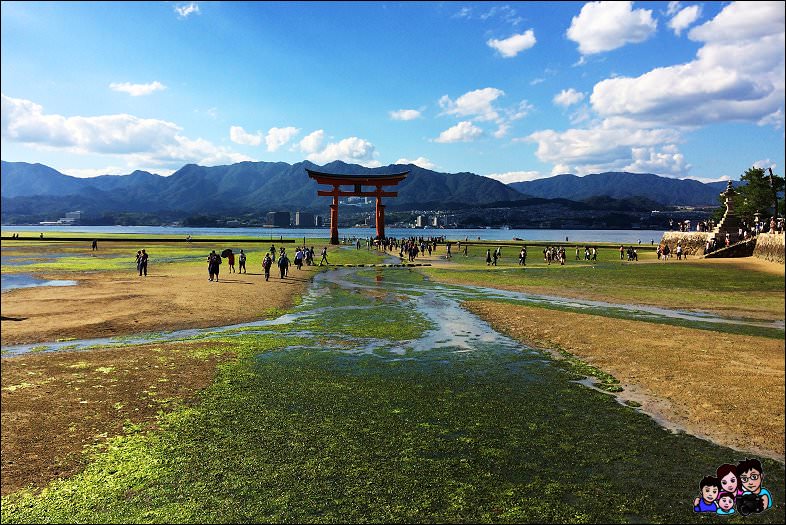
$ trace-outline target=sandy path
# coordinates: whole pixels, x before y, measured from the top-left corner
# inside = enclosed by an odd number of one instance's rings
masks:
[[[619,379],[625,390],[620,396],[642,403],[642,409],[664,424],[739,450],[784,460],[784,400],[786,396],[784,385],[784,340],[721,333],[635,321],[483,301],[471,301],[465,305],[497,329],[531,345],[549,348],[560,347]]]
[[[276,271],[272,272],[270,281],[266,282],[260,273],[228,274],[222,266],[221,279],[218,283],[208,281],[207,267],[178,264],[151,265],[147,278],[128,272],[112,272],[48,274],[44,278],[78,280],[78,286],[22,288],[2,293],[1,304],[2,311],[1,332],[2,345],[7,345],[53,341],[68,338],[80,339],[126,335],[143,332],[217,326],[251,321],[270,317],[273,309],[286,309],[305,291],[316,267],[290,268],[288,279],[280,280]]]

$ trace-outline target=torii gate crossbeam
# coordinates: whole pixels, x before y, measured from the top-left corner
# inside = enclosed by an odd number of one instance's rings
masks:
[[[319,172],[306,168],[309,177],[315,180],[318,184],[332,186],[332,190],[318,190],[317,195],[322,196],[332,196],[333,200],[330,206],[331,244],[339,244],[338,225],[338,213],[339,197],[354,196],[376,197],[376,228],[377,238],[382,240],[385,236],[384,223],[384,206],[381,201],[382,197],[396,197],[399,193],[391,191],[383,191],[383,186],[395,186],[408,175],[409,171],[400,173],[383,175],[363,175],[331,174]],[[374,186],[374,190],[363,191],[362,186]],[[352,186],[352,190],[342,190],[340,186]]]

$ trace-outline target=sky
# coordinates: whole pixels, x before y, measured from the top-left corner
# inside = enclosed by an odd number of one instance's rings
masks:
[[[753,165],[784,174],[785,2],[765,2],[59,2],[1,2],[2,161],[41,163],[78,178],[143,170],[167,176],[189,162],[211,167],[244,161],[328,163],[336,159],[369,167],[410,163],[445,173],[471,172],[509,183],[568,173],[579,175],[609,171],[625,171],[708,181],[736,179]]]

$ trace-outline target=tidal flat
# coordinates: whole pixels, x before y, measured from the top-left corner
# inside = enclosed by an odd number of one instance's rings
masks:
[[[313,272],[295,303],[268,313],[273,316],[285,313],[287,322],[252,333],[247,329],[222,330],[214,325],[186,342],[155,341],[166,333],[153,333],[148,344],[60,353],[65,367],[85,361],[92,375],[81,387],[101,384],[98,379],[140,373],[121,361],[155,348],[161,368],[182,366],[178,353],[207,360],[208,379],[191,392],[160,396],[145,394],[156,409],[143,426],[131,413],[122,431],[96,429],[107,437],[90,441],[75,470],[3,495],[2,522],[344,522],[702,522],[691,506],[701,479],[722,464],[743,460],[744,453],[683,432],[673,432],[639,410],[578,382],[589,374],[610,386],[621,382],[601,366],[552,358],[545,336],[540,345],[527,344],[491,324],[461,306],[468,296],[485,297],[474,289],[457,294],[418,270],[352,268]],[[6,363],[25,371],[25,360],[51,357],[37,353],[3,359],[3,418],[12,417],[16,396],[53,387],[48,374],[30,375],[26,386],[8,390]],[[784,463],[762,457],[767,483],[777,506],[755,518],[757,522],[783,522]],[[249,277],[263,298],[266,290],[258,275]],[[116,352],[115,364],[102,363],[102,352]],[[77,418],[90,412],[78,404],[69,408]],[[337,250],[349,262],[356,250]],[[182,352],[193,343],[200,352]]]

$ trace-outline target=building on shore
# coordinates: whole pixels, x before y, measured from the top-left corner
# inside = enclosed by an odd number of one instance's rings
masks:
[[[71,212],[67,212],[64,217],[59,218],[57,221],[42,221],[38,224],[47,226],[52,225],[75,225],[80,223],[81,217],[81,211],[73,211]]]
[[[316,224],[315,220],[315,216],[313,213],[298,211],[295,214],[294,226],[303,228],[306,227],[314,227]]]
[[[273,211],[267,213],[267,218],[266,223],[268,226],[279,227],[283,227],[285,228],[290,226],[290,212],[286,211]]]

